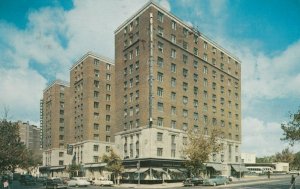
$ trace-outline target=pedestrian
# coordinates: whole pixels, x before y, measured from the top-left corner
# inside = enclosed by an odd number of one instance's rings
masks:
[[[270,171],[267,172],[268,179],[270,179]]]
[[[290,188],[295,189],[295,176],[293,174],[291,178],[291,183],[292,187]]]
[[[3,184],[3,188],[6,189],[10,189],[8,179],[4,179]]]

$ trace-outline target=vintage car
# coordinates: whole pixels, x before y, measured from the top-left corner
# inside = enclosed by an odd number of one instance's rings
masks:
[[[81,186],[85,186],[85,187],[90,185],[90,182],[88,182],[88,178],[84,177],[75,177],[71,178],[68,182],[67,180],[67,185],[70,186],[74,186],[76,187]]]
[[[113,181],[111,181],[105,178],[99,178],[94,180],[93,181],[93,185],[106,186],[112,186],[113,185]]]
[[[183,182],[184,186],[193,186],[202,185],[203,183],[203,178],[201,177],[194,177],[192,178],[188,178]]]
[[[62,180],[63,179],[57,178],[49,178],[51,179],[47,179],[45,186],[46,186],[46,189],[67,189],[67,185],[64,184]]]
[[[206,179],[203,181],[203,185],[209,185],[213,186],[220,185],[224,184],[225,185],[229,183],[228,177],[219,175],[215,176],[211,176],[211,177],[212,178]]]

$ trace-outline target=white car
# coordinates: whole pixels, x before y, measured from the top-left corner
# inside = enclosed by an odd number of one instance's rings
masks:
[[[293,170],[289,171],[289,174],[299,174],[300,172],[299,170]]]
[[[88,178],[84,177],[74,177],[72,178],[67,182],[68,186],[77,186],[75,187],[80,186],[85,186],[85,187],[90,185],[90,182],[88,182]]]
[[[113,185],[113,181],[108,180],[108,179],[101,178],[99,179],[93,180],[93,184],[95,185],[104,186],[112,186]]]

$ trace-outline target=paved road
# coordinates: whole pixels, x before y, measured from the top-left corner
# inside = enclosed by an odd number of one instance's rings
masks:
[[[288,176],[278,177],[274,177],[269,180],[265,178],[261,178],[249,180],[239,181],[234,182],[225,186],[224,185],[220,186],[213,187],[211,186],[196,186],[192,188],[199,189],[217,188],[240,189],[289,189],[290,187],[290,179],[291,179],[290,175],[286,175]],[[98,188],[105,189],[110,189],[115,188],[119,189],[132,188],[140,188],[138,189],[150,188],[154,189],[155,188],[167,188],[178,189],[189,188],[187,187],[183,187],[181,183],[176,183],[178,184],[155,185],[126,185],[126,184],[119,186],[109,187],[91,186],[82,188],[85,189],[100,189]],[[11,189],[45,189],[45,187],[40,184],[38,184],[34,186],[24,186],[19,183],[20,182],[15,181],[11,186]],[[296,177],[296,189],[300,189],[300,177]],[[71,187],[68,189],[76,189],[75,187]]]

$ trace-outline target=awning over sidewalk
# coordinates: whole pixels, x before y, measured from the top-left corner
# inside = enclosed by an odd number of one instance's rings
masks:
[[[152,168],[152,170],[159,172],[167,172],[165,171],[161,168]]]
[[[56,170],[65,169],[65,166],[57,166],[53,167],[50,167],[50,170]]]
[[[125,169],[124,172],[127,173],[133,173],[137,171],[137,169]]]
[[[104,163],[100,163],[98,164],[87,164],[82,167],[87,168],[91,168],[100,167],[104,167],[108,164]]]
[[[221,164],[207,163],[206,165],[207,167],[211,167],[217,171],[222,171],[223,169],[223,168],[222,164]]]
[[[169,172],[177,173],[181,173],[183,172],[177,169],[169,169],[168,168]]]
[[[135,172],[137,173],[143,173],[149,170],[149,168],[140,168],[140,169]]]
[[[237,172],[246,172],[249,170],[243,165],[231,165],[233,169]]]

